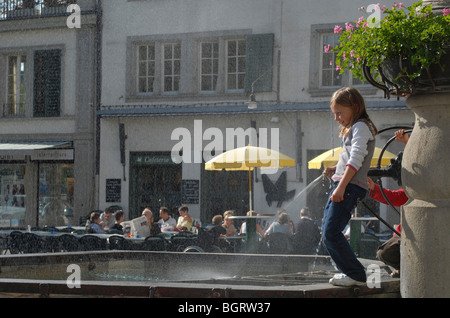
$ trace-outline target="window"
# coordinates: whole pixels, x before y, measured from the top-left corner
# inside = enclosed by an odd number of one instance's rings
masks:
[[[200,83],[201,91],[216,91],[217,89],[218,72],[219,56],[219,46],[218,42],[202,42],[201,45],[201,54],[200,52],[201,60],[200,75],[201,81]]]
[[[272,92],[273,66],[274,34],[242,34],[242,31],[215,31],[208,32],[161,35],[135,36],[129,39],[129,43],[131,51],[127,60],[127,75],[129,79],[126,83],[127,97],[127,102],[143,101],[150,98],[159,99],[167,96],[180,99],[197,95],[204,97],[213,94],[221,94],[234,99],[242,99],[245,93],[251,92],[251,85],[257,80],[254,86],[256,92]]]
[[[163,44],[164,68],[163,67],[164,88],[164,92],[179,92],[180,76],[181,52],[181,45],[178,43]]]
[[[137,81],[138,93],[154,93],[155,69],[155,45],[147,45],[145,46],[139,46],[138,51],[138,76]]]
[[[336,70],[336,57],[337,53],[330,50],[334,47],[339,44],[339,38],[340,34],[324,34],[322,38],[323,40],[323,44],[322,46],[324,49],[322,56],[322,76],[321,85],[325,87],[326,86],[342,86],[342,76],[348,76],[348,80],[349,84],[354,86],[365,84],[360,80],[353,76],[351,72],[346,71],[342,74],[338,74],[341,72]],[[324,47],[328,47],[329,44],[330,49],[327,53]]]
[[[246,44],[245,40],[228,40],[227,43],[227,90],[243,90],[245,85],[245,73],[246,65],[245,67],[246,57]]]
[[[339,34],[324,34],[322,37],[322,46],[324,49],[322,55],[321,81],[320,82],[322,87],[331,86],[342,86],[342,76],[336,68],[336,55],[338,54],[330,49],[327,53],[324,48],[327,47],[334,48],[339,42]]]
[[[15,55],[13,56],[8,56],[8,68],[7,75],[8,73],[7,86],[7,102],[4,111],[4,115],[9,116],[23,116],[25,113],[25,83],[26,61],[26,55]]]
[[[354,77],[351,72],[347,71],[341,74],[339,70],[336,70],[336,60],[337,52],[333,52],[332,48],[338,45],[340,33],[335,35],[333,31],[335,24],[320,24],[311,26],[310,66],[309,83],[309,87],[308,91],[312,97],[327,97],[339,87],[346,86],[357,86],[364,91],[364,94],[376,94],[378,90]],[[324,49],[329,47],[329,50]]]

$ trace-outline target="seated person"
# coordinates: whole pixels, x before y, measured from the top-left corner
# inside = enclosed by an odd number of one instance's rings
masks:
[[[150,230],[150,235],[155,235],[161,233],[160,226],[157,225],[159,224],[154,223],[153,215],[152,211],[148,208],[145,208],[142,213],[142,216],[145,216],[147,220],[147,223],[146,223]]]
[[[290,218],[288,214],[284,212],[283,212],[278,215],[278,217],[277,221],[274,221],[267,230],[264,234],[264,236],[266,236],[272,233],[276,232],[280,232],[288,234],[292,234],[292,232],[290,224]]]
[[[169,214],[169,209],[166,207],[161,207],[159,212],[160,218],[158,222],[156,223],[159,225],[162,232],[169,231],[171,231],[176,227],[177,223],[174,218],[172,218]]]
[[[100,220],[100,214],[97,212],[92,212],[90,218],[90,230],[94,233],[100,234],[104,234],[105,233],[99,224]]]
[[[236,228],[233,223],[233,219],[230,218],[231,215],[226,215],[222,226],[226,231],[225,237],[226,236],[233,236],[238,234],[238,232]]]
[[[178,219],[177,225],[176,228],[179,231],[190,231],[193,223],[193,219],[192,218],[188,213],[188,207],[186,206],[182,206],[179,208],[179,212],[180,216]]]
[[[217,215],[212,218],[212,223],[208,225],[204,228],[199,228],[199,232],[198,236],[200,247],[205,249],[210,251],[213,246],[218,246],[218,240],[220,236],[225,236],[226,232],[225,228],[223,228],[222,224],[223,220],[222,215]]]
[[[99,220],[99,224],[104,231],[105,231],[111,228],[115,224],[115,220],[113,214],[116,211],[113,211],[111,207],[109,207],[105,209],[103,213],[100,214]]]
[[[121,210],[116,210],[118,211],[114,212],[115,223],[110,229],[110,230],[114,230],[119,231],[123,233],[123,227],[121,224],[124,220],[124,212]]]
[[[311,218],[311,215],[308,207],[304,207],[300,212],[300,219],[295,225],[295,236],[294,245],[296,253],[300,254],[309,255],[315,254],[319,243],[321,238],[320,228],[317,226]]]

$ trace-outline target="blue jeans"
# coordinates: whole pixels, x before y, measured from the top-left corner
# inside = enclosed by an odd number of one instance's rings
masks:
[[[364,266],[358,261],[346,238],[344,236],[342,232],[348,223],[351,217],[351,213],[353,209],[357,204],[358,199],[362,199],[367,195],[367,190],[356,185],[349,183],[346,188],[343,201],[339,202],[332,202],[329,198],[325,207],[322,228],[322,232],[323,242],[331,257],[340,271],[356,281],[366,282],[366,275]],[[337,181],[333,186],[330,192],[330,197],[338,183]]]

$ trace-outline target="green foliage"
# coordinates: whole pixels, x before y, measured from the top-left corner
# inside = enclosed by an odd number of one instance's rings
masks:
[[[418,2],[405,9],[398,3],[394,3],[393,9],[381,9],[383,12],[379,26],[373,26],[375,17],[369,16],[369,21],[363,17],[351,24],[347,22],[345,28],[335,26],[335,33],[340,33],[340,44],[332,50],[337,52],[336,66],[342,73],[346,69],[351,71],[355,76],[364,82],[362,67],[365,63],[371,70],[374,77],[379,76],[378,69],[386,62],[392,60],[406,62],[401,64],[405,75],[412,79],[418,77],[423,69],[427,69],[431,64],[439,64],[441,58],[450,47],[450,9],[444,9],[442,14],[433,14],[431,5],[423,6],[422,2]]]

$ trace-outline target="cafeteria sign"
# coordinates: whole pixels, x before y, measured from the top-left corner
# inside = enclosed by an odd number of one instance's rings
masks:
[[[176,164],[172,160],[170,155],[138,155],[134,157],[134,164],[137,165],[166,165],[171,164],[169,165]]]

